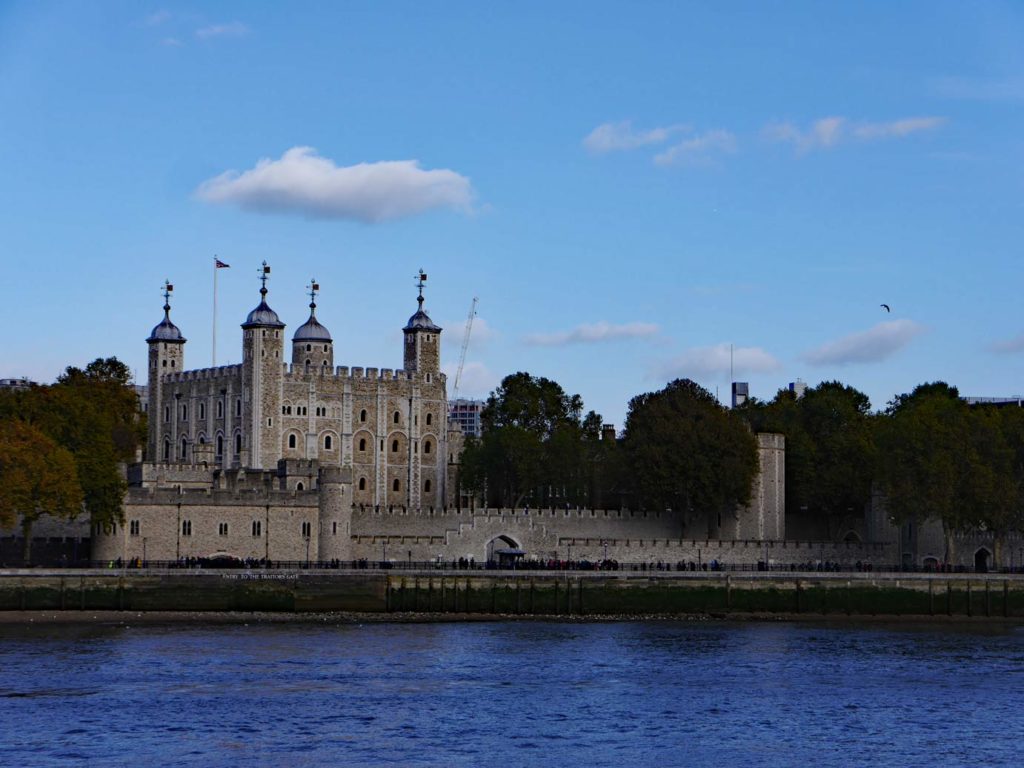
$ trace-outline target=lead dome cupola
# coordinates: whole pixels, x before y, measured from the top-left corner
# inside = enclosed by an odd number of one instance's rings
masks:
[[[315,314],[316,306],[315,298],[319,289],[319,284],[313,279],[310,285],[310,315],[306,322],[297,328],[293,337],[293,342],[332,342],[332,338],[328,329],[318,321]]]
[[[186,340],[183,336],[180,330],[171,320],[169,316],[170,308],[169,300],[174,287],[167,281],[165,281],[164,292],[165,303],[163,307],[165,315],[162,321],[152,329],[150,336],[147,338],[147,342],[161,342],[184,343]]]
[[[263,265],[263,271],[261,275],[262,286],[260,290],[261,298],[260,304],[249,313],[241,328],[261,327],[284,328],[284,325],[277,314],[266,302],[267,293],[266,282],[270,273],[270,268],[264,260]]]

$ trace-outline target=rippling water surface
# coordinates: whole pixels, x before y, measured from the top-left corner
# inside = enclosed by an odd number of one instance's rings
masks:
[[[0,765],[96,764],[101,765],[410,765],[581,766],[637,764],[645,766],[738,765],[1019,765],[1024,718],[1024,629],[968,630],[939,626],[899,628],[677,622],[593,623],[497,622],[493,623],[105,627],[88,625],[0,628]]]

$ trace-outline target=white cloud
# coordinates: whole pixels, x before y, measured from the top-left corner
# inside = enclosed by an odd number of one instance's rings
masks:
[[[655,156],[654,160],[655,164],[665,166],[682,162],[705,161],[715,152],[732,153],[736,151],[736,140],[734,135],[729,131],[718,129],[693,136],[682,141]]]
[[[250,31],[248,26],[241,22],[236,21],[225,23],[208,25],[197,29],[195,33],[196,37],[202,40],[220,37],[241,37],[247,35]]]
[[[850,139],[864,141],[906,137],[914,133],[936,129],[946,122],[946,118],[933,116],[904,118],[887,122],[863,122],[851,123],[846,117],[831,116],[814,121],[807,129],[803,130],[791,122],[772,123],[763,129],[762,134],[769,141],[780,143],[791,143],[800,152],[832,148]]]
[[[808,363],[819,365],[839,365],[878,362],[888,358],[903,348],[914,338],[924,332],[925,327],[907,318],[879,323],[866,331],[851,334],[834,341],[828,342],[802,356]]]
[[[901,119],[889,122],[877,123],[862,123],[853,127],[852,132],[855,138],[866,140],[889,138],[901,138],[917,132],[933,130],[941,126],[946,122],[946,117],[918,117]]]
[[[181,47],[183,44],[181,40],[177,38],[173,37],[168,37],[161,40],[161,45],[168,47]]]
[[[685,126],[675,125],[664,127],[658,127],[647,130],[634,130],[630,120],[614,123],[606,123],[597,127],[583,139],[583,145],[589,151],[596,154],[601,154],[616,151],[627,150],[665,142],[671,135],[685,129]]]
[[[251,169],[243,172],[229,171],[202,183],[196,191],[198,197],[206,202],[236,205],[242,209],[264,213],[296,213],[312,218],[357,220],[370,223],[411,216],[435,208],[448,208],[470,211],[473,193],[469,179],[451,170],[423,170],[415,160],[367,163],[338,167],[331,160],[320,156],[311,147],[293,147],[276,160],[263,158]]]
[[[634,322],[616,325],[603,321],[591,324],[582,324],[568,331],[544,334],[532,334],[524,337],[525,343],[535,346],[560,346],[581,343],[594,343],[624,339],[647,338],[655,335],[659,330],[659,326],[655,324],[639,322]]]
[[[485,398],[500,382],[500,377],[488,368],[484,363],[473,361],[467,361],[464,365],[458,393],[459,398]],[[457,362],[443,364],[442,371],[447,375],[447,385],[450,396],[454,396],[455,379],[457,371]]]
[[[153,27],[162,25],[171,19],[171,13],[165,9],[161,9],[152,13],[145,18],[142,23],[145,26]]]
[[[1001,354],[1014,354],[1024,352],[1024,334],[1020,334],[1010,339],[994,343],[990,347],[991,351]]]
[[[484,318],[479,316],[474,317],[470,338],[470,349],[478,348],[497,338],[499,334]],[[466,318],[458,320],[450,320],[446,323],[440,323],[446,330],[447,344],[449,348],[460,349],[464,338]]]
[[[692,348],[659,367],[656,372],[658,378],[672,379],[682,377],[698,379],[728,375],[731,369],[735,374],[764,373],[778,371],[782,367],[780,361],[772,355],[759,347],[731,347],[727,342],[712,346]]]

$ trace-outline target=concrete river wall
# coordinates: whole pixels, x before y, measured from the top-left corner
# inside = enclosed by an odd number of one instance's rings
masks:
[[[1024,577],[995,574],[941,574],[697,573],[631,574],[592,572],[502,572],[470,573],[431,571],[393,573],[282,571],[172,571],[137,573],[102,570],[23,571],[0,572],[0,611],[180,611],[433,613],[592,616],[671,614],[741,615],[745,614],[887,616],[944,616],[1024,619]]]

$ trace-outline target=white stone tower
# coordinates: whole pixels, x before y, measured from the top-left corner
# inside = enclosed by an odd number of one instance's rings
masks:
[[[261,275],[261,302],[248,316],[243,324],[242,405],[242,419],[241,450],[236,450],[236,459],[242,467],[261,469],[276,467],[281,445],[281,408],[284,376],[283,341],[284,324],[266,302],[267,291],[266,284],[271,269],[264,260]]]
[[[147,339],[148,351],[148,426],[147,459],[151,461],[173,461],[180,458],[182,449],[178,444],[177,427],[179,421],[178,406],[177,402],[164,402],[162,381],[165,376],[184,371],[184,346],[187,341],[169,318],[170,306],[169,302],[174,286],[165,280],[164,291],[164,318],[152,331]]]

